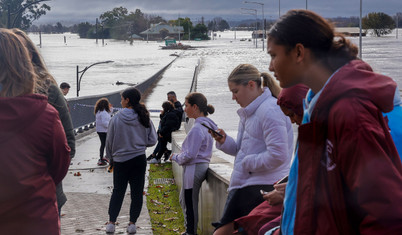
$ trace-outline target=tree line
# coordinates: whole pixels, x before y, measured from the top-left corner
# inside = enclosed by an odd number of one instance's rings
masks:
[[[208,39],[207,34],[208,30],[215,31],[222,31],[230,28],[229,23],[220,17],[216,17],[209,21],[206,26],[203,21],[195,25],[188,17],[168,21],[160,16],[144,14],[140,9],[130,12],[124,7],[117,7],[109,11],[102,13],[99,17],[99,24],[92,24],[88,22],[84,22],[67,27],[60,23],[37,26],[31,24],[52,9],[42,2],[46,0],[0,0],[0,27],[14,27],[35,32],[40,31],[46,33],[60,33],[69,32],[76,33],[83,38],[110,38],[124,40],[130,39],[131,35],[135,34],[139,34],[149,28],[151,24],[164,23],[174,26],[182,26],[184,30],[183,40],[197,38]],[[362,28],[367,31],[370,30],[374,35],[379,36],[389,34],[396,27],[402,25],[402,13],[397,13],[396,16],[390,16],[382,12],[371,12],[362,19]],[[359,27],[359,17],[338,17],[329,19],[337,27]],[[249,28],[251,29],[255,27],[261,29],[261,21],[256,22],[249,21],[236,24],[231,22],[232,26]],[[267,21],[267,30],[274,21]],[[10,21],[7,19],[10,15]]]

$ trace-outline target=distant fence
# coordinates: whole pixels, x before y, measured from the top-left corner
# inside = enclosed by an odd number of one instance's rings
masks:
[[[89,96],[72,98],[68,99],[68,103],[70,110],[73,126],[76,132],[81,132],[90,128],[94,127],[95,123],[94,106],[97,100],[103,97],[107,98],[111,102],[114,107],[121,107],[120,101],[121,101],[120,91],[113,92],[104,94]],[[142,94],[146,93],[147,89],[151,87],[156,82],[160,79],[162,75],[165,71],[178,57],[177,57],[167,65],[160,70],[155,74],[143,82],[135,86]]]

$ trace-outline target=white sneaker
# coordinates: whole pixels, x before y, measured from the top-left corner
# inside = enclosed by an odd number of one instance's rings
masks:
[[[158,159],[154,158],[150,160],[149,163],[152,164],[160,164],[161,163],[161,159]]]
[[[115,231],[115,224],[111,223],[108,223],[106,226],[106,233],[114,233]]]
[[[127,233],[131,234],[135,234],[136,232],[136,225],[134,224],[129,224],[129,226],[127,228]]]

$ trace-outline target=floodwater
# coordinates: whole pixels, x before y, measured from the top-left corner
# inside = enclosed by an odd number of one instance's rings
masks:
[[[173,88],[178,94],[179,100],[183,102],[184,98],[188,91],[194,67],[199,59],[201,67],[198,79],[198,91],[205,94],[209,102],[215,107],[216,111],[211,117],[216,123],[230,135],[235,137],[239,120],[236,111],[239,107],[237,103],[231,99],[231,94],[228,89],[226,80],[228,75],[238,64],[245,63],[253,64],[262,72],[267,72],[270,58],[262,48],[262,42],[258,41],[257,49],[253,41],[248,40],[251,36],[251,32],[242,32],[227,31],[217,33],[216,40],[204,41],[180,41],[195,47],[197,49],[184,51],[174,50],[161,50],[162,42],[150,42],[142,41],[134,42],[132,46],[128,42],[112,40],[105,40],[104,47],[101,40],[96,44],[94,39],[80,39],[77,35],[68,33],[64,34],[42,35],[42,45],[41,52],[48,66],[58,83],[65,81],[71,84],[71,88],[67,98],[76,97],[76,66],[79,65],[80,70],[96,62],[113,60],[113,63],[101,64],[90,68],[82,77],[80,96],[99,94],[123,89],[126,87],[114,85],[118,81],[133,83],[138,83],[148,78],[175,58],[172,54],[182,54],[166,73],[169,77],[169,83],[161,83],[157,86],[167,86],[148,104],[148,108],[160,109],[160,105],[166,98],[166,92]],[[392,77],[402,87],[401,67],[402,55],[402,30],[399,30],[399,38],[396,38],[395,33],[379,38],[369,36],[363,37],[363,59],[371,65],[375,71]],[[31,33],[31,37],[35,43],[39,43],[39,36]],[[356,37],[351,39],[357,46],[360,40]],[[182,74],[183,69],[187,70],[186,75]],[[63,42],[66,36],[66,43]]]

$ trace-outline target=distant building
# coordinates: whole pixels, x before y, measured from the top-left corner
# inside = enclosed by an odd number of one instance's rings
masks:
[[[181,26],[173,26],[163,23],[159,23],[157,24],[151,24],[150,28],[140,33],[142,35],[149,40],[162,40],[169,36],[170,37],[177,39],[179,39],[179,35],[180,33],[180,38],[184,32],[184,28]]]
[[[345,36],[358,37],[360,32],[360,28],[358,27],[336,27],[335,30],[336,32],[344,34]],[[366,30],[363,30],[362,28],[362,36],[366,36]]]

